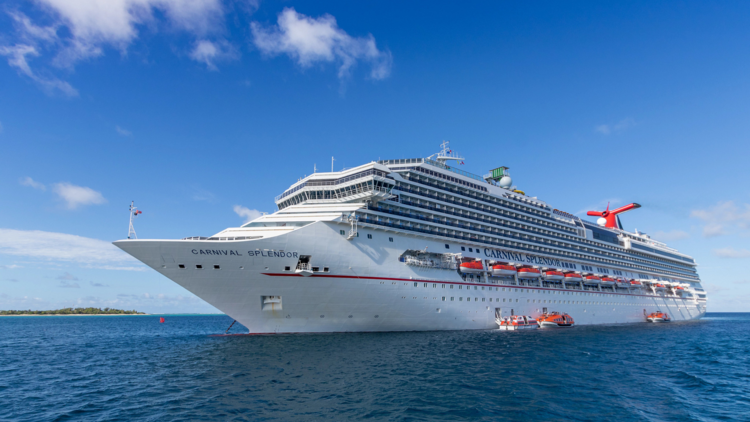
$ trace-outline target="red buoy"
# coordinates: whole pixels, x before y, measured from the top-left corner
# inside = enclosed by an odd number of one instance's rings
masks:
[[[159,321],[160,323],[164,323],[165,321],[166,320],[162,317],[160,317]]]

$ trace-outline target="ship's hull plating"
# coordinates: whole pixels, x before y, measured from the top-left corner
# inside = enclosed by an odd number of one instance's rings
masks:
[[[407,248],[440,252],[458,252],[459,244],[449,241],[450,249],[445,249],[445,242],[400,233],[361,229],[359,237],[349,240],[340,234],[341,224],[318,222],[286,234],[263,239],[238,241],[155,240],[127,240],[115,242],[116,245],[244,325],[253,333],[346,332],[493,329],[498,327],[495,321],[496,316],[524,315],[539,316],[545,310],[563,312],[573,316],[577,325],[645,322],[648,314],[658,311],[666,312],[676,321],[699,319],[705,314],[705,305],[692,298],[668,297],[660,295],[593,292],[507,285],[491,282],[465,282],[455,270],[419,268],[399,262],[398,258]],[[298,275],[294,270],[300,255],[311,255],[310,263],[319,270],[311,276]],[[485,258],[480,248],[473,253],[461,252],[466,256]]]

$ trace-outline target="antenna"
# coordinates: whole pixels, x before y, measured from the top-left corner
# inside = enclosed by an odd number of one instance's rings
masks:
[[[139,210],[136,209],[138,208],[134,206],[134,201],[131,201],[131,204],[129,209],[130,213],[129,226],[128,239],[137,239],[137,236],[134,228],[133,221],[135,217],[143,213]]]
[[[331,164],[331,172],[334,172],[334,160],[335,160],[333,156],[332,155]]]
[[[463,165],[464,158],[457,154],[452,151],[449,147],[449,141],[444,140],[441,145],[441,151],[428,157],[429,160],[436,156],[436,161],[444,165],[447,161],[454,160]]]

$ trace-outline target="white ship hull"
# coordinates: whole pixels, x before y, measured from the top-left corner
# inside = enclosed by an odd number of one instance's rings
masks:
[[[348,225],[332,222],[318,222],[283,234],[251,240],[121,240],[114,244],[244,325],[252,333],[356,332],[496,329],[495,316],[525,315],[540,316],[543,310],[563,312],[572,316],[578,325],[646,322],[646,315],[658,311],[667,312],[675,322],[700,318],[705,315],[705,301],[660,294],[622,293],[505,285],[498,280],[485,277],[464,281],[456,270],[435,269],[409,265],[397,259],[406,249],[449,252],[461,247],[458,243],[395,231],[360,228],[358,237],[349,240],[339,233]],[[302,276],[294,271],[300,255],[310,255],[311,266],[319,268],[310,276]],[[486,258],[486,250],[477,248],[475,253],[463,253],[464,257]],[[447,241],[452,250],[444,249]]]

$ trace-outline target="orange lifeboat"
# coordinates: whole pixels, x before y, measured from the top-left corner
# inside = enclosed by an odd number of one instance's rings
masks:
[[[665,291],[666,289],[666,287],[662,284],[656,284],[655,286],[655,290],[658,291]]]
[[[519,268],[518,271],[518,278],[531,279],[540,278],[541,274],[540,270],[533,268]]]
[[[516,267],[510,265],[500,264],[498,265],[493,265],[491,271],[493,276],[512,276],[516,275],[517,271]]]
[[[543,271],[542,275],[545,280],[554,281],[559,281],[564,279],[565,277],[564,273],[560,271],[554,270],[546,270],[548,271]]]
[[[620,288],[626,288],[630,286],[630,284],[627,280],[621,279],[617,278],[619,279],[616,279],[616,286]]]
[[[608,277],[604,277],[602,278],[601,279],[601,284],[604,286],[611,286],[616,284],[616,283],[615,279]]]
[[[630,284],[632,288],[633,287],[640,288],[642,285],[643,284],[639,281],[632,279],[634,280],[630,280]]]
[[[680,286],[676,286],[675,288],[674,286],[674,290],[676,294],[680,294],[681,295],[685,293],[686,292],[684,288]]]
[[[670,322],[671,318],[666,313],[662,312],[656,312],[649,314],[647,317],[647,321],[650,322],[654,323],[659,322]]]
[[[464,273],[480,273],[484,271],[482,263],[479,261],[471,261],[465,262],[460,264],[460,271]]]
[[[565,313],[552,312],[543,314],[539,319],[540,326],[543,328],[572,327],[574,325],[574,321],[572,317]]]
[[[503,318],[496,318],[496,322],[498,325],[500,330],[518,330],[535,329],[539,328],[539,324],[536,319],[530,316],[524,316],[516,315],[512,316]]]
[[[571,272],[564,274],[564,280],[566,283],[569,282],[579,282],[582,280],[582,276],[579,274]]]
[[[584,282],[588,284],[600,284],[601,280],[600,277],[592,275],[588,275],[583,278]]]

